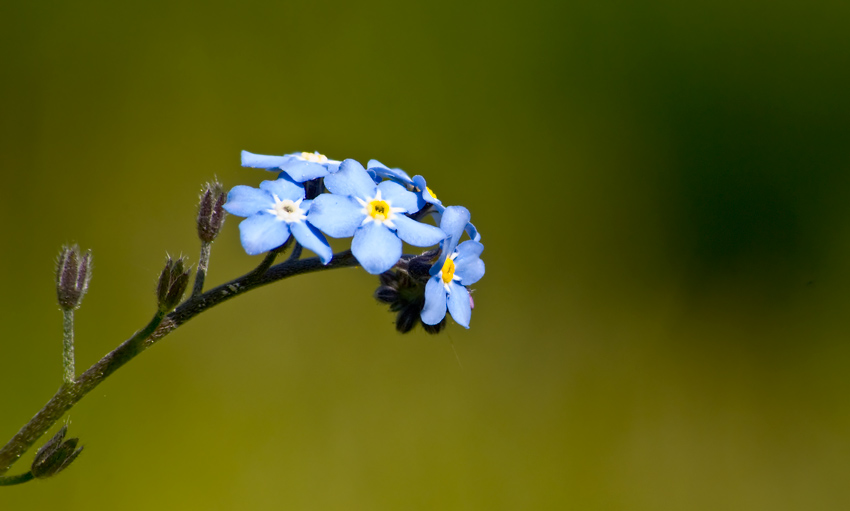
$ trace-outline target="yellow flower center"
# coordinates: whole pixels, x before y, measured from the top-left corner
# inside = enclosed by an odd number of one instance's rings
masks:
[[[437,200],[437,198],[436,194],[430,189],[431,188],[426,186],[426,189],[429,194],[433,197],[433,199]]]
[[[452,258],[447,258],[443,266],[441,274],[441,278],[444,284],[448,284],[452,282],[454,278],[455,265]]]
[[[388,218],[391,211],[389,204],[386,201],[378,199],[374,199],[369,202],[369,215],[373,218],[378,221],[384,221]]]
[[[317,163],[327,163],[328,159],[325,155],[317,153],[302,152],[300,156],[301,158],[310,162]]]

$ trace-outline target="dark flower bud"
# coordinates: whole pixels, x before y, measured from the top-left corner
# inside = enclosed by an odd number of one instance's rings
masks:
[[[376,289],[374,297],[381,302],[391,304],[397,300],[399,295],[398,291],[392,287],[388,286],[381,286]]]
[[[408,272],[413,277],[420,280],[427,281],[430,276],[429,273],[433,264],[438,258],[440,253],[439,249],[433,249],[411,259],[408,263]]]
[[[189,281],[190,269],[185,266],[185,259],[182,257],[174,260],[169,256],[160,276],[157,288],[157,296],[159,309],[164,312],[172,311],[179,303],[185,291]]]
[[[425,304],[425,287],[430,277],[429,272],[434,262],[439,255],[439,250],[431,250],[413,258],[400,260],[393,269],[377,275],[380,283],[373,296],[380,302],[388,304],[390,311],[396,313],[395,326],[399,332],[406,333],[412,330],[418,324],[422,324],[424,330],[430,334],[436,334],[443,330],[446,324],[446,319],[435,325],[427,325],[421,321],[421,313]]]
[[[205,184],[200,201],[197,221],[198,235],[201,240],[208,243],[213,241],[217,236],[221,229],[225,218],[225,213],[223,207],[226,197],[222,185],[216,181]]]
[[[81,252],[77,245],[63,247],[57,260],[56,274],[57,294],[58,302],[63,309],[70,310],[78,308],[87,290],[91,275],[91,262],[92,258],[91,251]]]
[[[76,448],[79,440],[75,438],[64,440],[65,435],[67,431],[67,425],[63,425],[59,432],[41,448],[39,449],[31,466],[31,471],[34,477],[39,478],[45,478],[53,476],[65,469],[82,452],[83,447]]]
[[[401,333],[406,333],[413,329],[420,321],[420,316],[421,308],[408,306],[399,311],[396,317],[396,329]]]

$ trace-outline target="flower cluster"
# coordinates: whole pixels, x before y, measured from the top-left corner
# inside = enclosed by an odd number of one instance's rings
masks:
[[[242,151],[242,165],[277,172],[277,179],[264,181],[256,188],[239,185],[230,190],[224,207],[229,213],[246,218],[239,225],[242,245],[248,254],[255,255],[277,249],[293,237],[298,244],[316,253],[324,264],[329,264],[334,254],[326,238],[351,238],[351,253],[368,273],[381,276],[381,286],[376,294],[379,300],[390,304],[391,310],[404,312],[397,321],[397,329],[408,332],[419,321],[432,333],[439,331],[448,310],[456,322],[468,329],[473,301],[466,286],[476,283],[484,274],[484,264],[479,257],[483,249],[478,231],[470,222],[470,213],[461,206],[444,206],[421,175],[410,176],[401,169],[388,167],[376,160],[370,160],[366,168],[353,159],[332,160],[321,154],[304,152],[279,156],[259,155]],[[421,256],[403,256],[403,242],[418,247],[440,246],[440,251],[427,251]],[[439,226],[419,221],[433,215]],[[464,231],[471,239],[459,244]],[[405,304],[397,303],[404,296]]]

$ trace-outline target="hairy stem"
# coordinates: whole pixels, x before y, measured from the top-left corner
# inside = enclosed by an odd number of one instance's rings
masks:
[[[211,251],[211,242],[201,241],[201,248],[199,260],[197,267],[196,275],[191,296],[193,297],[202,293],[206,274],[208,270],[209,262]]]
[[[74,341],[74,309],[63,309],[63,380],[65,384],[73,384],[75,377],[75,364]]]
[[[88,369],[71,384],[65,383],[48,402],[0,451],[0,475],[4,474],[44,433],[89,392],[115,371],[163,337],[199,314],[223,302],[256,288],[290,277],[311,272],[357,266],[357,262],[349,250],[335,255],[326,266],[317,257],[306,259],[290,260],[260,271],[255,270],[202,294],[189,298],[168,314],[157,312],[149,324]],[[269,258],[268,256],[258,269],[263,267]]]

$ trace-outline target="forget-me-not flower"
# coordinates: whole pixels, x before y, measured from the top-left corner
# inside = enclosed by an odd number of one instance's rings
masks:
[[[296,182],[302,182],[326,176],[337,171],[340,161],[329,159],[324,155],[317,152],[313,153],[305,152],[288,154],[283,156],[261,155],[248,152],[243,150],[241,154],[242,166],[247,167],[260,168],[272,171],[282,171]]]
[[[306,200],[304,187],[285,176],[273,181],[263,181],[258,189],[242,185],[234,187],[229,193],[224,207],[229,213],[247,218],[240,223],[240,237],[243,247],[249,255],[256,255],[277,248],[289,239],[290,233],[303,246],[317,254],[325,265],[332,259],[332,251],[325,237],[314,226],[310,225],[307,214],[312,201]]]
[[[310,215],[310,222],[328,235],[336,238],[353,236],[351,248],[353,254],[368,273],[378,274],[388,270],[397,263],[402,254],[402,240],[412,245],[422,247],[434,245],[447,237],[440,228],[415,221],[404,214],[417,212],[417,197],[401,185],[389,180],[376,184],[361,164],[348,158],[342,162],[337,172],[324,178],[324,185],[332,193],[319,195],[312,203]]]
[[[449,236],[442,244],[442,251],[440,257],[430,270],[431,277],[426,284],[425,293],[425,305],[420,316],[423,322],[430,325],[436,325],[442,321],[448,309],[453,319],[462,326],[469,328],[472,305],[470,294],[466,287],[478,281],[485,274],[485,266],[479,255],[483,252],[483,246],[479,241],[468,240],[458,245],[458,241],[469,223],[470,215],[468,209],[458,206],[450,206],[443,212],[440,226]]]

